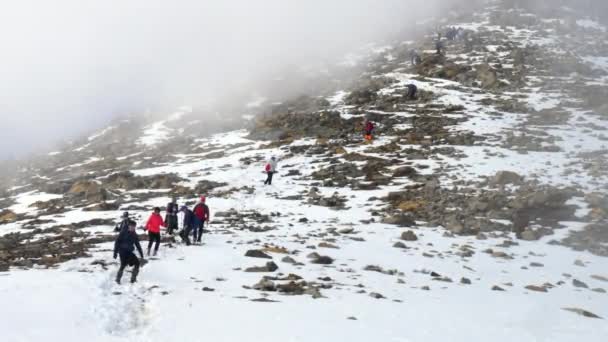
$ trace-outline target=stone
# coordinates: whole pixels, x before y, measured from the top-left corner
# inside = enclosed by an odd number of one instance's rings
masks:
[[[490,183],[494,185],[520,184],[521,183],[523,178],[518,174],[514,172],[508,171],[499,171],[491,178]]]
[[[584,317],[593,318],[602,319],[601,317],[593,313],[583,309],[577,308],[562,308],[563,310],[575,313],[580,315]]]
[[[525,288],[531,291],[540,292],[548,292],[546,287],[542,286],[533,285],[529,285],[525,287]]]
[[[404,232],[401,234],[401,239],[405,241],[417,241],[418,239],[417,235],[413,232],[413,231],[409,230]]]
[[[504,289],[499,286],[495,285],[491,288],[491,290],[496,291],[505,291]]]
[[[259,282],[254,285],[253,284],[253,289],[259,290],[262,291],[276,291],[276,287],[273,281],[270,280],[266,278],[262,278]]]
[[[316,258],[315,258],[310,262],[314,264],[319,264],[328,265],[333,263],[334,261],[335,260],[328,256],[320,256]]]
[[[396,225],[403,227],[411,227],[416,225],[415,221],[411,216],[403,214],[399,214],[397,215],[390,216],[382,219],[382,223]]]
[[[396,169],[393,173],[393,177],[397,178],[398,177],[411,177],[417,175],[417,170],[412,167],[408,166],[404,166]]]
[[[372,292],[368,295],[371,297],[377,299],[382,299],[386,298],[386,297],[379,293],[373,292]]]
[[[246,257],[260,258],[271,259],[273,258],[269,255],[260,250],[248,250],[245,254]]]
[[[267,262],[264,266],[260,266],[250,267],[245,269],[245,272],[272,272],[277,271],[278,267],[275,263],[271,261],[272,262]]]
[[[281,259],[282,262],[291,264],[295,264],[297,263],[296,260],[289,256],[286,256]]]
[[[530,229],[525,229],[519,236],[519,237],[521,240],[530,241],[535,241],[540,239],[540,235],[535,231]]]
[[[407,249],[407,247],[403,242],[399,241],[397,242],[392,246],[395,248]]]
[[[573,279],[572,281],[572,285],[578,288],[588,288],[588,285],[585,283],[576,279]]]
[[[462,277],[460,281],[461,284],[468,285],[472,284],[471,280],[467,278],[463,277]]]

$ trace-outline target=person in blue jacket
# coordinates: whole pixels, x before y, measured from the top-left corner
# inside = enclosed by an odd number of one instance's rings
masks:
[[[137,276],[139,272],[140,265],[144,260],[143,252],[136,231],[136,221],[129,221],[127,229],[120,232],[114,244],[114,260],[120,255],[120,267],[116,277],[116,282],[120,284],[124,269],[128,266],[133,266],[133,270],[131,278],[131,283],[135,283],[137,280]],[[134,253],[136,247],[141,258],[141,262]]]

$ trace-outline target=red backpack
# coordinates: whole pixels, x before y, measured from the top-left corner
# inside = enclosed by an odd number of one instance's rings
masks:
[[[270,163],[267,163],[265,167],[265,171],[268,172],[272,171],[271,170],[271,166]]]

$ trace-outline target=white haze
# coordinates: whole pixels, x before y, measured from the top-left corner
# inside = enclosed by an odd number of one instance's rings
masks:
[[[272,70],[339,56],[360,44],[394,32],[416,18],[434,13],[439,1],[373,0],[212,0],[205,1],[115,0],[67,0],[45,1],[21,0],[2,3],[0,14],[0,42],[3,48],[0,57],[0,113],[3,135],[0,158],[21,155],[102,125],[114,116],[147,108],[168,107],[186,104],[198,104],[240,86],[248,79],[260,79]]]

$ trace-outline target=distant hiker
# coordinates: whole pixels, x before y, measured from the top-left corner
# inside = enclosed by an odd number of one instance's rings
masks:
[[[146,223],[145,230],[147,230],[149,239],[147,251],[147,256],[150,256],[151,249],[153,242],[155,245],[153,254],[155,257],[158,251],[161,239],[161,226],[166,226],[160,214],[160,208],[156,207]]]
[[[439,31],[435,40],[435,42],[436,54],[441,55],[444,50],[444,46],[442,40],[442,35]]]
[[[438,55],[440,55],[445,52],[443,43],[440,38],[435,41],[436,53]]]
[[[194,215],[196,219],[193,236],[193,242],[201,242],[202,235],[205,222],[209,222],[210,214],[209,208],[206,204],[206,197],[201,195],[200,202],[196,204],[193,210]]]
[[[116,225],[114,231],[116,232],[120,232],[125,231],[128,229],[129,221],[130,223],[129,213],[125,211],[122,216],[122,221]]]
[[[193,212],[186,206],[181,206],[180,210],[183,214],[183,227],[179,234],[182,239],[187,245],[191,244],[189,236],[195,224],[195,217]]]
[[[411,63],[414,67],[422,62],[422,59],[418,53],[415,49],[412,49],[410,52],[410,57]]]
[[[374,124],[369,120],[366,120],[365,123],[364,128],[365,134],[364,136],[366,141],[371,141],[373,138],[373,132],[375,128]]]
[[[178,230],[178,219],[177,215],[179,211],[179,208],[176,202],[176,198],[172,198],[171,202],[167,204],[166,210],[165,221],[167,229],[168,234],[173,235],[174,231]]]
[[[416,98],[417,90],[417,86],[414,84],[408,84],[406,85],[406,89],[405,98],[411,100],[412,100]]]
[[[136,231],[136,221],[129,221],[128,225],[128,229],[120,232],[114,244],[114,260],[120,255],[120,267],[116,277],[116,282],[120,284],[124,269],[128,266],[133,266],[133,269],[131,279],[131,283],[137,282],[137,276],[139,272],[140,265],[140,261],[133,252],[137,248],[141,258],[141,262],[145,261],[140,243]]]
[[[270,160],[266,165],[265,167],[265,171],[267,174],[267,178],[265,182],[263,183],[266,185],[271,185],[272,183],[272,179],[275,172],[276,174],[277,165],[277,161],[275,156],[272,156]]]

